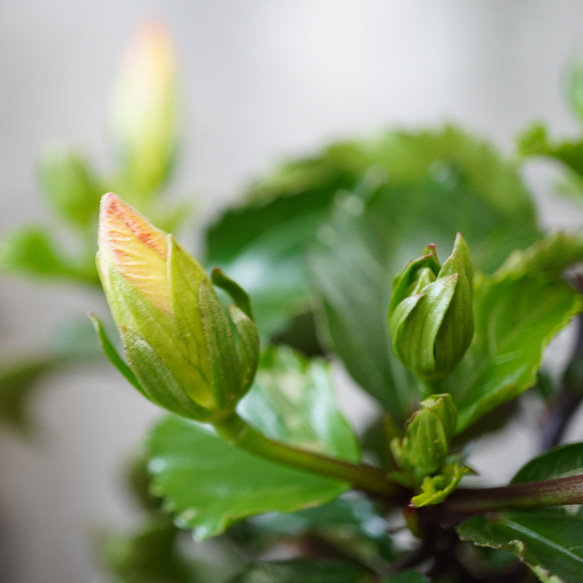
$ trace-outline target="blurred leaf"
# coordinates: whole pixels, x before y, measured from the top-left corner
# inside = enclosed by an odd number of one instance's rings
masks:
[[[228,444],[204,426],[174,417],[169,417],[155,428],[150,437],[150,470],[153,475],[153,491],[164,498],[165,507],[179,514],[178,520],[182,525],[194,528],[197,539],[204,539],[221,533],[233,523],[245,517],[272,511],[287,512],[322,504],[334,498],[347,489],[348,484],[290,468],[252,455]],[[288,350],[268,351],[263,359],[252,390],[243,402],[242,414],[253,425],[268,436],[353,461],[359,458],[358,446],[351,429],[336,409],[326,366],[318,361],[311,363]]]
[[[477,545],[505,549],[512,553],[530,566],[543,582],[558,583],[569,583],[583,580],[583,547],[581,543],[581,526],[583,522],[583,511],[581,506],[561,506],[545,508],[499,512],[491,516],[475,516],[458,527],[458,532],[463,540],[470,540]],[[550,450],[527,463],[515,476],[512,483],[549,479],[583,474],[583,444],[571,444]]]
[[[367,570],[347,562],[322,562],[300,561],[287,561],[285,562],[259,562],[251,565],[241,574],[233,579],[230,583],[343,583],[373,583],[374,579]]]
[[[238,281],[252,296],[260,330],[267,335],[278,331],[290,316],[306,310],[309,305],[303,256],[315,237],[320,223],[327,214],[339,192],[351,192],[362,180],[377,183],[388,175],[392,186],[417,182],[431,176],[440,183],[455,183],[462,175],[465,186],[484,200],[485,207],[492,207],[503,216],[514,216],[517,232],[513,241],[504,243],[510,232],[485,215],[489,228],[481,231],[486,237],[485,251],[490,241],[494,246],[499,243],[510,249],[515,241],[523,241],[525,233],[528,244],[537,236],[533,208],[527,193],[514,170],[487,144],[450,125],[434,131],[413,133],[391,132],[376,140],[335,144],[316,156],[284,164],[277,172],[254,185],[247,193],[247,201],[242,207],[226,211],[207,232],[207,265],[218,265],[231,277]],[[398,239],[412,231],[421,231],[424,225],[417,229],[415,213],[424,214],[423,200],[419,200],[405,206],[403,215],[398,208],[389,221],[392,229],[399,224]],[[433,233],[430,229],[429,238],[406,259],[415,256],[429,241]],[[456,220],[451,231],[463,230],[465,224]],[[459,220],[468,205],[462,205],[454,214]],[[425,215],[424,222],[431,223],[432,216],[430,210]],[[456,208],[444,201],[440,217],[444,215],[443,207]]]
[[[383,579],[381,583],[429,583],[430,580],[416,571],[406,571],[401,573],[393,575]]]
[[[103,549],[104,561],[107,567],[115,576],[114,583],[195,583],[204,580],[194,576],[194,566],[180,554],[177,539],[179,532],[172,522],[172,518],[164,515],[152,514],[142,528],[129,535],[110,535],[105,541]]]
[[[300,541],[314,537],[319,541],[323,541],[346,557],[377,570],[385,570],[397,555],[391,538],[388,533],[388,522],[382,517],[383,511],[379,509],[367,498],[353,495],[338,498],[322,506],[307,509],[288,514],[274,513],[258,516],[243,523],[233,534],[239,544],[251,545],[255,552],[284,537],[291,537]]]
[[[551,340],[581,308],[580,296],[561,279],[560,272],[568,263],[581,258],[583,254],[578,235],[570,239],[561,235],[544,239],[525,252],[513,254],[493,277],[485,277],[476,285],[474,297],[475,323],[475,337],[470,349],[456,370],[437,385],[440,391],[452,393],[458,408],[458,432],[462,431],[483,415],[499,405],[514,398],[535,384],[545,348]]]
[[[51,205],[59,214],[64,219],[87,234],[90,230],[96,232],[100,197],[105,191],[85,158],[71,149],[62,144],[54,144],[45,148],[41,154],[39,162],[39,171],[42,186]],[[94,244],[96,250],[96,237],[93,236]]]
[[[62,357],[52,357],[48,356],[33,360],[27,360],[6,365],[0,368],[0,423],[5,424],[10,428],[22,434],[27,434],[31,432],[33,425],[30,415],[30,400],[39,385],[39,379],[63,365]]]
[[[98,281],[95,266],[80,267],[69,258],[63,256],[49,233],[39,227],[28,227],[16,231],[0,239],[0,271],[19,273],[29,276],[47,279],[69,279],[97,285]]]

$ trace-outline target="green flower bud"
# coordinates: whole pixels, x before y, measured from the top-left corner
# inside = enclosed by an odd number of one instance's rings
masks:
[[[196,420],[214,422],[231,413],[252,383],[258,362],[259,341],[247,296],[236,284],[217,271],[214,279],[233,296],[238,306],[230,305],[225,311],[208,276],[198,262],[181,248],[172,237],[155,228],[144,218],[111,193],[102,198],[99,231],[98,269],[105,293],[123,342],[129,364],[144,395],[154,402],[176,413]]]
[[[411,471],[419,479],[436,472],[443,464],[449,452],[450,442],[455,433],[457,418],[457,411],[450,394],[431,395],[421,403],[419,410],[412,417],[407,427],[406,434],[402,440],[394,440],[391,444],[395,456],[404,469]]]
[[[402,362],[424,381],[434,381],[443,378],[452,372],[464,355],[472,340],[474,329],[472,302],[472,284],[473,274],[470,252],[462,235],[458,234],[451,254],[441,267],[433,245],[427,247],[422,258],[409,262],[393,281],[393,294],[389,308],[389,327],[393,340],[393,349]]]

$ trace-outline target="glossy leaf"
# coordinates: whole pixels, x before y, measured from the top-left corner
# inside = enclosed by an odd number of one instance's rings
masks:
[[[470,349],[456,370],[447,378],[438,384],[438,391],[451,392],[458,409],[458,432],[462,431],[482,416],[497,406],[516,397],[535,384],[537,372],[540,367],[544,350],[550,341],[570,320],[581,308],[579,295],[560,279],[558,274],[530,271],[520,277],[502,269],[500,277],[484,278],[474,291],[475,337]]]
[[[202,539],[221,533],[234,522],[248,516],[273,511],[287,512],[325,503],[349,488],[347,484],[290,468],[252,455],[221,440],[209,428],[171,416],[155,428],[150,439],[150,464],[155,492],[165,498],[166,507],[178,513],[180,524],[194,528],[197,538]],[[241,407],[241,413],[251,424],[271,438],[290,442],[355,462],[360,457],[354,435],[344,419],[336,409],[326,366],[318,361],[311,363],[284,349],[277,352],[268,352],[263,359],[254,385]]]
[[[560,583],[569,583],[581,580],[583,576],[583,547],[581,543],[581,529],[583,522],[583,511],[581,506],[563,506],[534,509],[499,512],[490,517],[478,516],[470,519],[458,527],[459,534],[465,540],[470,540],[479,545],[506,549],[529,565],[543,582]],[[530,461],[519,471],[512,481],[514,483],[548,479],[583,474],[583,444],[572,444],[553,449]]]
[[[375,579],[363,568],[347,562],[321,562],[299,561],[288,561],[284,562],[261,562],[252,564],[241,574],[229,583],[296,583],[300,582],[305,583],[361,583],[372,583]]]

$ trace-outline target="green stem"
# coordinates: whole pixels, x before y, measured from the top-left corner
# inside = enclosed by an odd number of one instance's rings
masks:
[[[539,481],[513,484],[503,487],[461,490],[455,492],[439,507],[443,513],[466,515],[520,508],[531,508],[560,505],[583,504],[583,475]]]
[[[215,428],[221,437],[231,444],[244,449],[254,454],[301,469],[350,483],[355,487],[379,495],[401,501],[407,499],[405,490],[388,479],[382,470],[365,464],[354,464],[306,450],[294,447],[287,444],[269,439],[253,428],[235,413],[230,417],[214,424]]]

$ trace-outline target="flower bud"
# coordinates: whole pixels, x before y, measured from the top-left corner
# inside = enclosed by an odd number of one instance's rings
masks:
[[[244,291],[218,271],[215,281],[229,292],[238,305],[230,305],[224,309],[208,276],[198,262],[178,245],[172,236],[161,232],[113,194],[107,194],[102,198],[99,229],[99,249],[97,263],[104,291],[123,342],[129,364],[145,396],[156,403],[180,415],[201,421],[215,422],[234,411],[238,401],[250,387],[257,367],[259,342],[248,299]]]
[[[429,246],[422,257],[408,263],[393,281],[393,294],[389,308],[389,329],[393,339],[393,349],[402,362],[424,381],[440,380],[452,372],[464,355],[472,340],[474,329],[472,301],[472,264],[468,247],[462,236],[458,234],[451,254],[441,267],[437,257],[434,244]]]
[[[140,202],[161,187],[169,172],[175,155],[178,128],[177,115],[177,88],[176,59],[169,31],[163,22],[153,20],[145,23],[128,47],[113,94],[111,115],[113,136],[123,164],[124,186],[129,189],[133,201]]]
[[[402,441],[396,440],[391,443],[395,456],[404,468],[411,471],[420,479],[437,471],[444,462],[449,452],[450,442],[455,433],[457,418],[457,411],[450,394],[431,395],[421,403],[420,408],[412,417],[407,427],[406,434]]]

